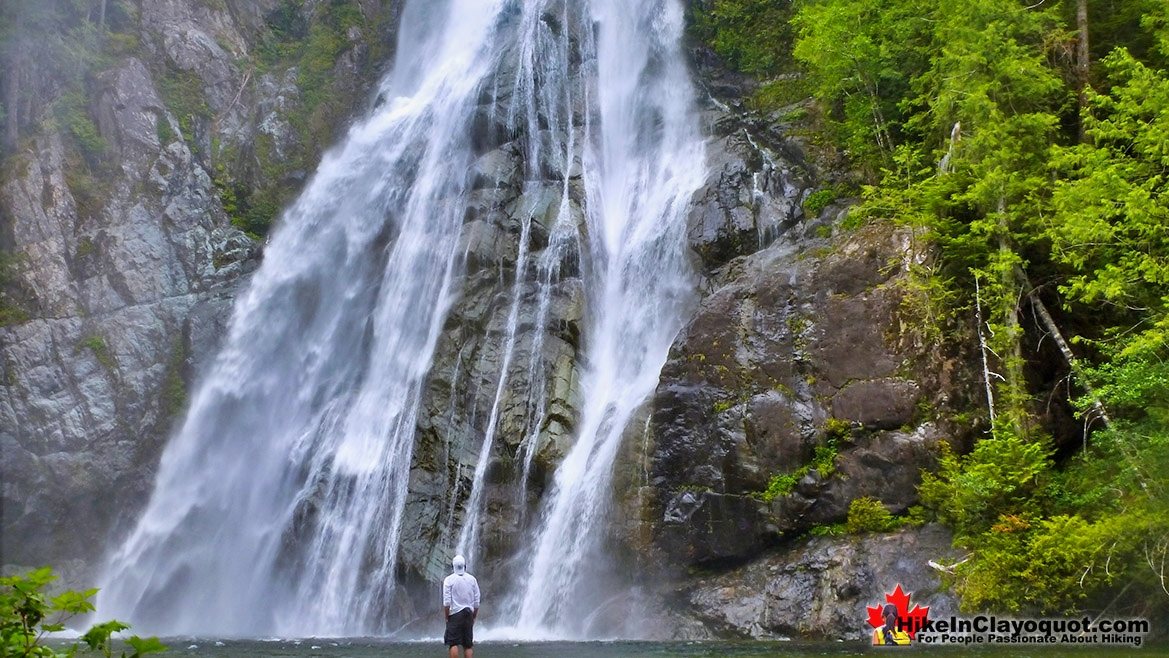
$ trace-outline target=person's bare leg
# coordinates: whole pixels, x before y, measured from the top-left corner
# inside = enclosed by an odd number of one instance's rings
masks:
[[[458,658],[458,645],[453,645],[449,647],[449,658]]]
[[[464,649],[465,658],[473,658],[473,648],[468,647]]]

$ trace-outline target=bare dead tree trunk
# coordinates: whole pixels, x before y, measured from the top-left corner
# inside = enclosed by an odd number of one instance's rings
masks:
[[[1103,404],[1084,375],[1082,366],[1046,306],[1040,298],[1037,289],[1033,286],[1025,273],[1019,270],[1016,275],[1020,283],[1027,292],[1027,296],[1039,319],[1052,338],[1068,366],[1092,401],[1091,409],[1093,417],[1101,420],[1106,428],[1112,427],[1112,421]]]
[[[1081,118],[1079,124],[1079,139],[1082,144],[1088,141],[1082,116],[1087,106],[1087,91],[1089,87],[1090,69],[1089,34],[1088,4],[1087,0],[1077,0],[1076,20],[1078,33],[1076,63],[1078,104]]]
[[[986,396],[989,412],[989,416],[992,426],[995,420],[995,411],[993,390],[988,355],[989,350],[983,330],[983,320],[979,278],[976,273],[975,278],[977,335],[979,340]]]
[[[99,34],[104,34],[105,30],[106,13],[107,9],[108,0],[100,0],[100,5],[98,26]]]
[[[1019,413],[1026,386],[1023,373],[1022,328],[1019,316],[1020,291],[1013,275],[1009,270],[1003,269],[999,274],[999,283],[1002,287],[1003,294],[1001,310],[1006,342],[1000,344],[1004,349],[1004,354],[999,357],[1006,386],[1005,387],[1006,408],[1011,422],[1020,437],[1028,436],[1028,429],[1025,425],[1025,415]],[[999,215],[999,227],[998,246],[1000,257],[1005,262],[1010,259],[1012,252],[1009,235],[1010,227],[1008,222],[1005,196],[1000,196],[997,205],[997,211]]]
[[[1080,384],[1092,399],[1092,409],[1094,416],[1102,421],[1106,428],[1112,426],[1112,421],[1103,405],[1082,373],[1082,368],[1045,305],[1038,297],[1037,291],[1031,290],[1028,297],[1041,321],[1050,334],[1067,363],[1079,380]]]

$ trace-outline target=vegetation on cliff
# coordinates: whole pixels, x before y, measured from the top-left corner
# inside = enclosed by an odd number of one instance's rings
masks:
[[[208,171],[212,171],[219,198],[234,225],[257,238],[266,233],[280,208],[291,198],[328,144],[332,143],[359,93],[358,84],[386,55],[382,37],[390,16],[388,0],[375,13],[353,0],[307,3],[303,0],[282,0],[255,24],[241,23],[248,45],[219,34],[216,45],[242,81],[231,102],[214,108],[208,97],[213,82],[203,69],[158,53],[163,36],[144,23],[141,4],[130,0],[50,0],[10,3],[0,10],[0,122],[3,126],[0,156],[10,156],[24,139],[40,131],[56,131],[66,138],[70,151],[70,189],[89,216],[98,214],[109,161],[109,147],[95,123],[94,108],[99,75],[120,65],[127,56],[146,60],[174,126],[165,115],[157,119],[157,138],[163,147],[178,139],[185,141]],[[242,97],[258,91],[263,75],[289,79],[292,87],[276,99],[282,119],[291,127],[283,149],[274,144],[274,136],[262,128],[254,134],[232,134],[227,115],[240,109]],[[225,23],[246,12],[222,2],[195,8],[193,12],[221,12]]]
[[[942,454],[940,472],[926,476],[920,491],[923,502],[951,527],[970,558],[954,567],[955,586],[967,608],[1055,612],[1077,610],[1149,612],[1164,604],[1169,521],[1165,503],[1169,469],[1169,246],[1164,117],[1169,109],[1169,12],[1163,2],[1141,1],[1090,7],[1084,0],[1039,4],[1007,0],[967,3],[835,0],[712,0],[695,11],[694,32],[730,65],[761,80],[755,103],[766,110],[779,110],[793,95],[773,93],[777,85],[801,88],[813,97],[815,137],[843,152],[868,183],[852,220],[906,224],[935,245],[939,258],[920,275],[941,323],[974,325],[983,343],[970,351],[984,361],[986,434],[969,455]]]

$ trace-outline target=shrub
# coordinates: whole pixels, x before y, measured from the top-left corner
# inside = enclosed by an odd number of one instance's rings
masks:
[[[166,74],[160,81],[160,92],[167,109],[171,111],[177,120],[183,138],[193,143],[195,136],[195,128],[201,122],[211,120],[212,112],[206,100],[202,79],[194,72],[168,68]],[[158,121],[166,121],[161,117]]]
[[[807,217],[818,217],[825,208],[835,201],[838,196],[836,190],[829,188],[814,191],[806,197],[803,203],[803,208]]]
[[[56,106],[56,116],[76,142],[81,153],[88,164],[93,165],[100,161],[108,148],[108,144],[100,134],[96,125],[87,113],[85,96],[79,91],[71,91],[62,95]]]
[[[850,504],[847,517],[846,526],[849,532],[855,534],[867,532],[887,532],[896,528],[900,523],[879,500],[871,497],[862,497],[853,500]]]
[[[791,473],[773,475],[766,490],[755,495],[762,500],[769,503],[775,499],[790,494],[802,478],[815,469],[822,480],[831,477],[835,471],[835,461],[838,454],[837,440],[826,427],[830,434],[827,443],[815,447],[812,460]]]
[[[919,490],[923,504],[936,512],[938,519],[954,528],[956,539],[975,536],[989,531],[1005,514],[1029,519],[1040,515],[1039,502],[1035,496],[1042,488],[1050,468],[1048,449],[1040,443],[1024,441],[1011,433],[979,441],[971,454],[961,460],[950,451],[947,444],[943,443],[937,476],[925,472]]]
[[[792,492],[799,481],[807,473],[806,466],[793,473],[785,474],[777,474],[772,477],[766,490],[761,493],[759,497],[765,502],[769,503],[777,498],[786,496]]]
[[[95,610],[91,600],[98,590],[94,588],[78,591],[69,590],[51,597],[44,590],[57,578],[50,567],[43,567],[19,576],[0,577],[0,656],[51,658],[71,658],[79,648],[79,644],[73,644],[62,653],[42,643],[48,633],[64,631],[67,620]],[[129,629],[129,624],[114,620],[93,625],[81,638],[91,651],[99,651],[107,658],[112,656],[112,634]],[[167,649],[156,637],[142,638],[133,635],[126,642],[132,653],[121,652],[121,658],[138,658],[144,654],[163,651]]]
[[[13,295],[11,289],[15,289],[18,283],[17,274],[17,268],[23,257],[22,255],[8,255],[0,253],[0,327],[23,323],[29,319],[28,313]]]

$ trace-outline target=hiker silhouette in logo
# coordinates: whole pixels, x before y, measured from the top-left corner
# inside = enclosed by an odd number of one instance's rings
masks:
[[[896,606],[891,603],[885,605],[883,611],[883,615],[885,622],[884,626],[875,630],[873,636],[873,645],[909,645],[911,642],[909,635],[898,627],[898,614]]]

